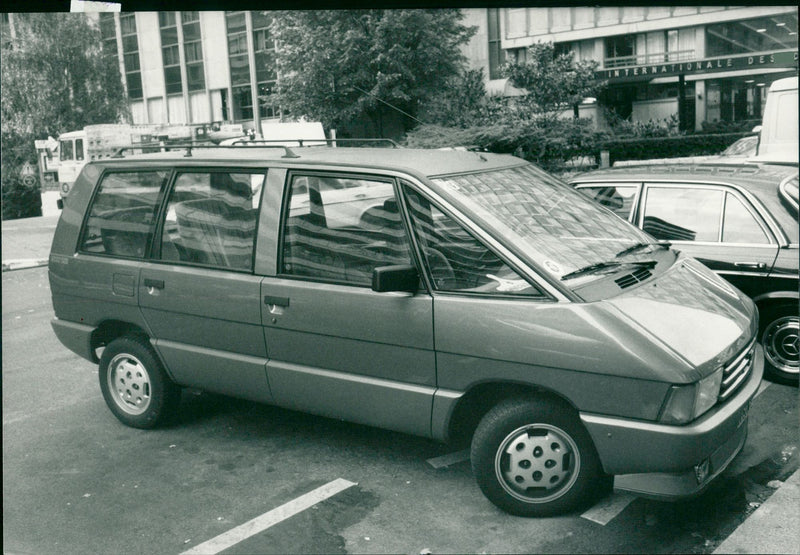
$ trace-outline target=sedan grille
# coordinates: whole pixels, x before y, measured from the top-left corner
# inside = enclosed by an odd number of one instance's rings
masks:
[[[754,340],[744,351],[734,358],[732,362],[725,367],[723,371],[723,377],[718,400],[722,401],[730,397],[744,382],[751,371],[754,362],[755,342]]]

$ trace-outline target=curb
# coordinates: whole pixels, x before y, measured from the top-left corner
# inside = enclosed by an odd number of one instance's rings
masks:
[[[2,272],[47,266],[48,264],[48,259],[22,259],[6,261],[2,261]]]
[[[796,471],[785,480],[771,496],[713,551],[713,554],[736,553],[789,554],[799,554],[798,531],[800,527],[800,514],[797,509],[800,498],[800,471]]]

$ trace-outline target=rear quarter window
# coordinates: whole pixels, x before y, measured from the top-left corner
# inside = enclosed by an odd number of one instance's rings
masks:
[[[80,244],[80,252],[131,258],[144,258],[155,229],[156,215],[160,199],[170,172],[163,171],[117,172],[105,174],[90,205]]]

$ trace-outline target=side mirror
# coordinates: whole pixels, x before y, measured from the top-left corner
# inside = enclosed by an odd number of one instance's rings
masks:
[[[417,291],[419,286],[419,273],[415,266],[409,265],[397,265],[395,266],[388,266],[378,267],[373,270],[372,279],[372,290],[378,292],[385,292],[400,291],[413,293]]]

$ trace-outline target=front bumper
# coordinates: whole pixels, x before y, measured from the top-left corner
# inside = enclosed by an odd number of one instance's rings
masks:
[[[734,396],[689,425],[681,426],[659,424],[581,413],[581,419],[592,437],[605,472],[615,475],[615,487],[643,495],[667,498],[690,496],[700,492],[727,466],[743,446],[746,439],[749,405],[761,382],[764,364],[762,348],[757,344],[752,370],[746,381]],[[699,483],[695,475],[695,467],[705,461],[709,461],[708,476]]]

